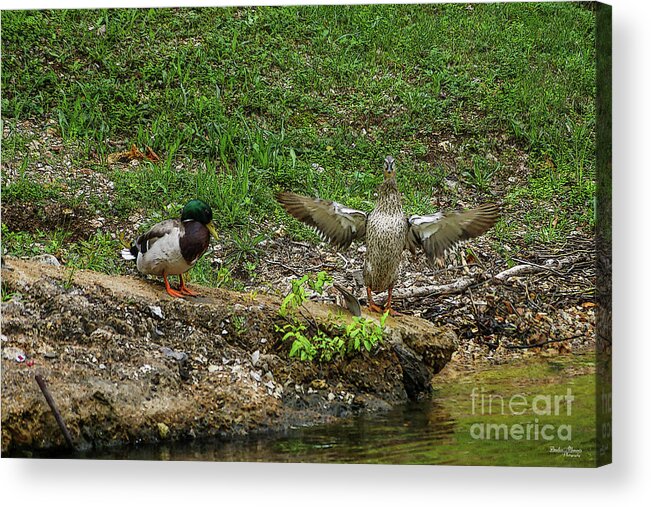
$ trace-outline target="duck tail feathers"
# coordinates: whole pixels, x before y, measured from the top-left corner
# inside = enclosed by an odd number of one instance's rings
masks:
[[[126,260],[136,260],[137,256],[137,250],[135,253],[133,252],[134,248],[130,248],[125,248],[120,251],[122,258]]]
[[[122,249],[120,253],[123,259],[128,260],[137,260],[138,250],[137,246],[126,241],[124,237],[124,233],[119,231],[118,235],[118,239],[121,244],[124,248]]]

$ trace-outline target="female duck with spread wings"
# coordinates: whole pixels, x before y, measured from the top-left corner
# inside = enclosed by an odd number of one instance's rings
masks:
[[[430,262],[442,260],[448,250],[458,243],[481,235],[497,222],[500,210],[493,204],[485,204],[473,209],[460,212],[441,212],[429,215],[407,217],[403,210],[400,193],[396,181],[395,160],[389,156],[384,160],[384,182],[379,186],[377,204],[370,214],[343,206],[337,202],[307,197],[288,192],[279,193],[276,197],[288,213],[318,231],[323,238],[338,247],[347,248],[353,240],[365,241],[367,246],[363,272],[364,281],[367,291],[369,309],[376,312],[392,311],[391,306],[392,292],[398,276],[403,251],[407,248],[413,253],[422,248]],[[372,292],[382,292],[387,290],[389,294],[384,309],[373,302]]]

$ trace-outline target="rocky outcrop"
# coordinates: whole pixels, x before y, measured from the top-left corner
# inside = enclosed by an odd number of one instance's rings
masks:
[[[432,376],[446,364],[459,343],[454,332],[406,315],[387,319],[383,344],[375,351],[327,363],[302,362],[288,357],[289,346],[276,330],[280,298],[201,287],[202,297],[191,300],[170,300],[159,282],[130,277],[112,276],[5,257],[2,268],[3,299],[2,310],[2,454],[28,449],[56,449],[66,445],[62,434],[34,378],[38,373],[44,378],[78,449],[163,440],[237,435],[301,424],[325,422],[362,410],[379,410],[427,393]],[[308,302],[306,306],[315,322],[327,322],[335,312],[345,320],[351,317],[337,306]]]

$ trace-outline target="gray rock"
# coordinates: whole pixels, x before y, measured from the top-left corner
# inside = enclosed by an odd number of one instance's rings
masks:
[[[42,255],[34,256],[33,260],[42,264],[56,266],[61,266],[61,264],[59,260],[53,255],[49,254],[40,254]]]
[[[164,317],[162,310],[160,306],[156,306],[152,305],[153,306],[149,306],[149,309],[153,316],[154,316],[162,320]]]
[[[177,361],[182,362],[187,361],[188,357],[187,353],[180,351],[175,351],[167,347],[161,347],[161,351],[166,357],[174,359]]]

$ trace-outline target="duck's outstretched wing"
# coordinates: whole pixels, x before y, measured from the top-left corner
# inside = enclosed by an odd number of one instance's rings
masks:
[[[276,193],[276,199],[282,204],[286,211],[297,219],[312,227],[326,240],[339,247],[347,248],[353,240],[361,240],[365,237],[367,214],[361,211],[345,207],[337,202],[301,196],[290,192]]]
[[[409,218],[409,230],[407,238],[407,245],[412,253],[416,253],[418,247],[422,248],[426,254],[430,262],[443,259],[447,251],[459,242],[476,237],[482,234],[495,224],[499,217],[499,208],[493,204],[484,204],[477,208],[460,212],[438,213],[424,216],[414,215]]]

